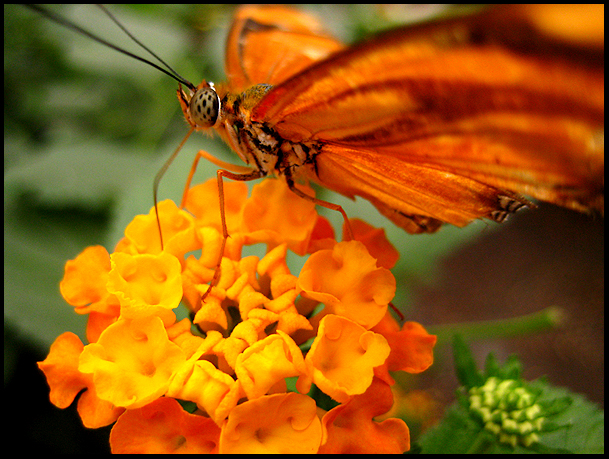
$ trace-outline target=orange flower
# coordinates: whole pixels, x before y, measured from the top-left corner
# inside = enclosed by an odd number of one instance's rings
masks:
[[[419,373],[424,371],[433,364],[433,349],[437,340],[437,336],[428,334],[422,325],[415,322],[408,322],[404,323],[401,330],[398,323],[388,313],[382,321],[373,328],[374,331],[383,335],[387,340],[391,348],[391,352],[389,357],[386,362],[386,366],[389,371],[405,371],[411,373]]]
[[[114,296],[109,294],[106,287],[111,266],[110,257],[106,249],[101,246],[92,246],[87,248],[73,260],[68,261],[65,266],[64,276],[60,284],[60,290],[63,297],[69,304],[75,307],[75,312],[85,314],[95,311],[103,313],[113,312],[113,308],[118,305],[118,301]]]
[[[243,218],[244,230],[247,234],[247,240],[249,244],[264,242],[271,248],[282,243],[287,243],[290,250],[300,255],[305,255],[318,215],[314,203],[301,198],[290,190],[284,180],[272,179],[267,179],[255,186],[252,191],[252,195],[247,201],[243,210]],[[310,196],[314,196],[314,192],[310,187],[298,186],[301,190]]]
[[[383,364],[390,353],[390,349],[385,338],[381,335],[367,330],[356,323],[344,317],[333,315],[327,315],[321,320],[318,333],[305,359],[308,376],[299,378],[297,385],[298,390],[302,393],[306,393],[312,380],[319,389],[341,403],[348,401],[351,396],[364,393],[372,382],[373,374],[373,368]]]
[[[154,212],[134,219],[112,256],[101,247],[90,247],[67,265],[61,288],[65,298],[81,313],[90,313],[87,331],[91,344],[85,346],[71,334],[59,337],[46,361],[39,363],[49,381],[53,403],[67,407],[81,390],[79,412],[86,426],[100,426],[113,422],[120,415],[111,435],[112,452],[137,453],[185,452],[243,452],[312,453],[318,450],[324,436],[314,400],[305,395],[312,384],[342,404],[324,416],[325,451],[365,451],[359,443],[375,446],[375,452],[402,452],[408,448],[408,430],[402,421],[391,419],[378,424],[372,418],[389,410],[391,403],[382,385],[392,381],[388,370],[421,371],[431,364],[434,340],[417,324],[409,323],[401,332],[386,310],[395,292],[395,277],[384,267],[393,264],[395,255],[383,235],[366,224],[354,222],[354,234],[366,240],[335,243],[326,221],[318,217],[313,204],[292,194],[283,181],[271,180],[255,186],[249,200],[244,183],[226,185],[227,225],[232,234],[223,251],[218,280],[209,291],[223,243],[216,206],[216,179],[191,190],[186,201],[196,218],[167,201],[159,205],[165,248],[161,251]],[[292,274],[286,261],[288,248],[299,253],[323,247],[307,259],[298,278]],[[261,258],[241,255],[243,245],[266,242],[268,252]],[[177,322],[173,310],[183,301],[190,312],[189,318]],[[197,415],[187,414],[175,399],[196,403]],[[296,376],[299,393],[287,393],[286,379]],[[297,345],[314,337],[306,357]],[[199,258],[184,255],[195,249],[202,250]],[[325,305],[323,312],[313,315],[319,301]],[[383,260],[378,263],[368,250]]]
[[[206,333],[213,330],[220,331],[225,334],[229,327],[228,319],[229,315],[223,306],[223,302],[226,297],[225,293],[214,287],[205,302],[197,312],[193,319],[193,323],[197,325],[202,331]],[[233,326],[232,321],[230,326]]]
[[[177,401],[163,397],[141,408],[127,411],[118,420],[111,431],[110,438],[112,453],[117,454],[160,454],[183,453],[189,454],[208,453],[217,453],[220,431],[211,419],[201,416],[192,415],[183,410]]]
[[[364,221],[359,219],[349,219],[350,226],[355,240],[362,242],[366,247],[371,255],[377,259],[377,265],[388,269],[393,268],[399,259],[399,253],[391,243],[387,240],[384,228],[376,228]],[[343,241],[345,233],[345,225],[343,225]]]
[[[410,441],[409,430],[403,420],[394,418],[388,419],[381,422],[376,422],[372,419],[389,411],[393,403],[393,397],[390,386],[378,378],[374,379],[364,394],[356,396],[347,402],[334,408],[324,415],[322,420],[323,430],[323,444],[319,451],[320,454],[400,454],[410,449]]]
[[[321,250],[311,255],[305,263],[298,278],[298,287],[304,292],[304,296],[322,302],[326,307],[324,314],[331,313],[346,317],[369,329],[378,323],[385,314],[388,304],[394,296],[396,287],[395,279],[389,270],[382,268],[377,268],[375,259],[371,257],[366,248],[361,242],[356,241],[340,242],[331,250]]]
[[[216,178],[212,178],[203,183],[194,186],[188,190],[185,206],[196,218],[196,226],[200,228],[213,228],[220,233],[222,229],[220,215],[220,208],[218,187]],[[223,184],[224,198],[224,208],[226,219],[226,223],[229,234],[233,234],[241,231],[243,207],[248,197],[248,188],[246,182],[232,181],[228,181]]]
[[[99,399],[96,394],[92,376],[79,372],[78,367],[79,357],[83,349],[83,344],[75,334],[67,332],[58,337],[53,344],[48,356],[43,362],[38,363],[39,368],[44,372],[51,390],[50,395],[51,403],[60,408],[66,408],[72,403],[77,394],[83,390],[87,389],[80,397],[78,401],[78,412],[86,428],[97,428],[112,424],[124,410],[114,406],[110,403]]]
[[[152,316],[131,320],[122,319],[111,325],[102,333],[97,343],[93,343],[86,346],[80,356],[78,370],[83,373],[91,374],[99,397],[121,407],[136,408],[146,405],[166,392],[172,376],[186,359],[183,351],[168,339],[167,333],[160,318]]]
[[[219,453],[232,454],[246,453],[250,454],[271,453],[300,453],[309,454],[317,452],[321,441],[321,423],[317,415],[317,408],[313,399],[297,393],[287,393],[263,396],[254,400],[247,401],[235,407],[222,427]]]

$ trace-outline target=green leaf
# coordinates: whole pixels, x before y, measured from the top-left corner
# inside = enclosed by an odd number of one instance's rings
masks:
[[[538,402],[542,403],[549,403],[557,414],[549,419],[554,426],[565,426],[543,434],[540,442],[543,446],[560,450],[566,450],[576,454],[604,453],[604,412],[595,404],[590,402],[582,395],[573,393],[565,388],[553,386],[541,380],[537,380],[530,383],[531,387],[543,390]],[[569,406],[565,406],[565,399],[571,399]]]
[[[453,349],[456,373],[458,378],[462,385],[468,388],[480,386],[484,383],[484,378],[478,370],[471,351],[461,336],[457,334],[453,336]]]

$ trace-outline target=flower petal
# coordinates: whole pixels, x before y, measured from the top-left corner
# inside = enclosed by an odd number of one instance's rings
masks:
[[[91,376],[80,372],[78,369],[78,360],[84,346],[78,336],[70,332],[65,332],[56,339],[52,345],[48,356],[44,361],[38,362],[38,366],[44,373],[51,390],[50,395],[51,403],[60,408],[65,408],[69,406],[80,391],[89,386],[92,382]]]
[[[125,238],[115,247],[115,252],[123,252],[133,254],[158,254],[163,250],[175,256],[181,260],[186,253],[201,247],[195,235],[195,229],[194,218],[187,212],[177,207],[173,201],[165,200],[158,203],[158,219],[154,206],[147,215],[137,215],[125,229]],[[161,242],[159,232],[159,219],[163,236],[163,249],[161,249]]]
[[[377,265],[389,269],[394,267],[399,258],[399,253],[386,237],[384,228],[376,228],[361,219],[350,219],[349,221],[353,233],[354,239],[363,243],[373,257],[377,259]],[[343,228],[343,234],[345,233]]]
[[[107,292],[106,286],[110,269],[110,256],[105,248],[98,245],[87,248],[73,260],[68,261],[65,266],[64,276],[60,284],[60,290],[63,297],[69,304],[75,307],[75,313],[84,314],[94,311],[108,313],[119,301]]]

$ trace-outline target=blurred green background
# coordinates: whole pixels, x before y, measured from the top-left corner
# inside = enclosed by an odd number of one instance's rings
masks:
[[[15,433],[32,447],[58,452],[107,451],[107,430],[89,431],[81,427],[74,406],[62,411],[50,406],[46,384],[34,363],[44,358],[52,341],[64,331],[74,331],[84,340],[85,317],[76,315],[62,299],[58,289],[65,263],[89,245],[100,244],[111,250],[134,215],[148,212],[152,204],[152,179],[188,130],[175,96],[177,83],[158,71],[55,24],[22,6],[4,5],[4,243],[5,398],[14,405],[20,421],[11,423]],[[446,227],[433,236],[411,236],[387,222],[365,201],[352,202],[328,192],[322,198],[343,205],[350,217],[358,216],[387,229],[388,236],[403,256],[394,271],[399,286],[395,303],[409,319],[428,325],[509,317],[556,305],[565,308],[570,318],[565,330],[534,337],[478,342],[480,359],[491,349],[501,356],[518,351],[528,367],[525,375],[532,378],[549,373],[551,381],[588,394],[595,402],[604,402],[604,256],[603,222],[550,206],[520,213],[503,225],[479,221],[464,229]],[[131,5],[111,7],[111,11],[136,36],[186,78],[197,84],[202,80],[222,81],[225,37],[232,12],[232,6]],[[310,8],[328,22],[328,28],[348,43],[379,29],[437,13],[437,7],[423,8],[318,6]],[[238,158],[219,141],[194,133],[160,184],[159,197],[179,200],[195,152],[202,148],[222,159],[238,163]],[[147,57],[101,11],[91,5],[51,7],[82,26],[135,53]],[[441,402],[450,401],[455,385],[446,351],[439,348],[435,370],[409,384],[430,389]],[[215,176],[215,166],[201,162],[195,183]],[[328,216],[339,229],[341,217],[329,212]],[[303,261],[294,259],[295,271]]]

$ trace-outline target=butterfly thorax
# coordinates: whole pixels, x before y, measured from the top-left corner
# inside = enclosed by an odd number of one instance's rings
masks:
[[[240,94],[234,94],[227,92],[221,99],[221,108],[220,122],[215,128],[228,145],[235,151],[246,164],[266,175],[296,177],[300,175],[306,175],[303,166],[310,169],[315,167],[315,158],[318,148],[315,142],[304,142],[294,143],[282,138],[272,126],[266,123],[251,121],[251,111],[273,86],[265,84],[260,84],[251,87]]]

